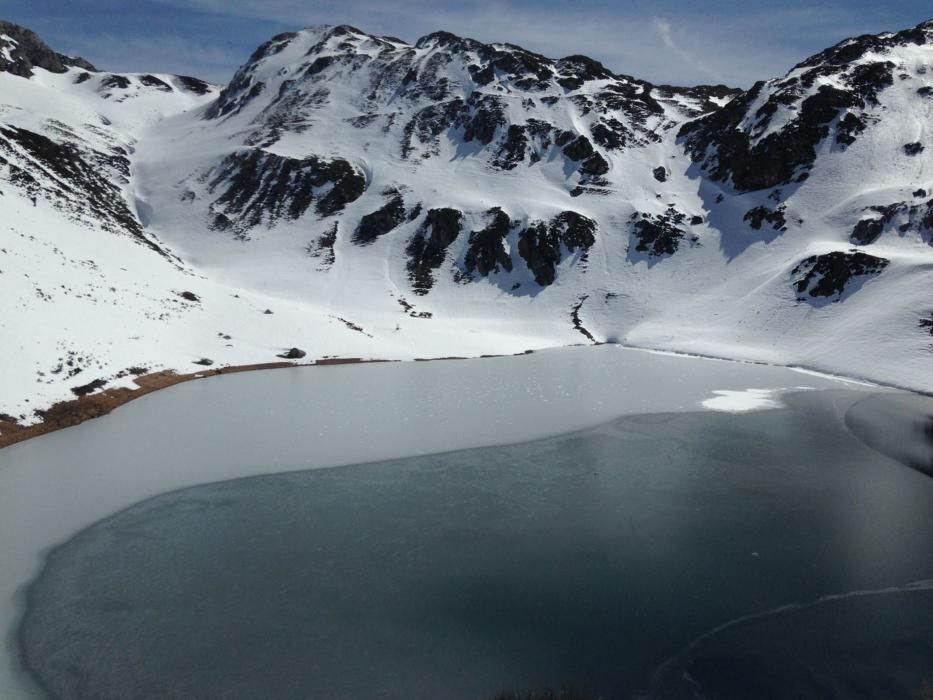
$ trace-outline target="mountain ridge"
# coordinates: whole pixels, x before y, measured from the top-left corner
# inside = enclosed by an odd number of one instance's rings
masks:
[[[614,73],[585,55],[551,59],[508,43],[488,44],[438,31],[410,43],[337,24],[281,34],[260,45],[223,89],[184,75],[107,73],[34,42],[23,52],[23,30],[0,24],[0,210],[0,288],[12,302],[0,317],[0,330],[8,338],[0,413],[22,425],[40,420],[46,407],[71,396],[133,386],[138,371],[190,373],[192,364],[231,366],[270,362],[294,347],[312,359],[359,357],[394,359],[509,353],[572,343],[597,341],[806,367],[932,391],[929,284],[933,275],[933,165],[926,126],[933,118],[933,20],[911,29],[846,40],[743,92],[722,86],[672,87]]]

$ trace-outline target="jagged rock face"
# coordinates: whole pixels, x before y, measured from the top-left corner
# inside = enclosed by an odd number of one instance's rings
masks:
[[[221,95],[196,79],[157,74],[109,74],[74,67],[59,75],[33,67],[33,79],[0,72],[0,218],[9,244],[0,245],[0,282],[16,299],[5,306],[8,347],[29,347],[38,324],[54,333],[27,363],[10,351],[2,360],[21,387],[11,403],[0,391],[0,412],[30,416],[38,386],[47,407],[75,388],[68,372],[85,370],[80,387],[97,387],[131,366],[191,372],[198,357],[222,366],[269,361],[295,347],[311,358],[453,355],[511,352],[590,339],[766,360],[776,357],[839,374],[880,367],[873,379],[910,385],[929,373],[929,296],[933,234],[933,156],[926,130],[933,98],[933,48],[925,25],[911,32],[850,42],[740,96],[722,85],[684,88],[651,85],[579,56],[555,60],[505,44],[488,45],[447,34],[433,34],[413,44],[344,27],[315,28],[275,37],[258,50]],[[86,327],[111,333],[77,333],[57,328],[64,307]],[[133,242],[181,255],[161,258]]]
[[[491,170],[510,170],[524,164],[530,166],[559,157],[578,173],[578,195],[604,184],[601,179],[611,168],[607,155],[658,141],[677,121],[718,107],[716,102],[737,92],[724,87],[683,89],[666,86],[660,93],[649,83],[613,73],[597,62],[579,55],[553,60],[508,44],[488,45],[442,32],[427,36],[410,45],[395,39],[374,36],[341,25],[279,35],[259,48],[205,114],[208,119],[247,118],[255,130],[254,143],[270,146],[288,132],[301,132],[312,127],[316,114],[335,109],[333,90],[336,85],[347,87],[355,114],[345,121],[364,133],[359,137],[393,141],[398,156],[415,162],[438,156],[443,149],[463,149],[485,160]]]
[[[272,226],[280,219],[293,220],[302,217],[312,204],[320,216],[334,215],[363,194],[366,182],[364,176],[343,159],[324,160],[313,156],[302,159],[289,158],[257,149],[251,149],[229,155],[208,176],[208,189],[211,194],[220,194],[211,204],[212,224],[216,229],[233,231],[238,237],[246,237],[249,230],[261,224]]]
[[[786,222],[785,213],[786,209],[783,205],[773,209],[763,206],[756,207],[748,211],[743,218],[754,230],[760,230],[766,221],[774,230],[786,231]]]
[[[408,257],[407,269],[415,294],[425,295],[434,285],[434,271],[441,267],[446,257],[448,248],[457,238],[461,232],[462,212],[451,208],[437,208],[428,211],[421,226],[407,246],[406,253]]]
[[[926,22],[912,29],[894,34],[861,37],[848,40],[797,65],[783,78],[759,83],[718,111],[683,126],[679,132],[687,152],[715,180],[732,184],[739,191],[760,190],[807,178],[816,158],[817,147],[828,138],[842,148],[852,145],[866,129],[881,119],[884,91],[893,85],[899,66],[886,55],[897,47],[921,45],[933,42],[933,22]],[[903,148],[906,155],[917,155],[916,145],[908,144]],[[897,74],[898,79],[919,79],[904,72]]]
[[[482,229],[470,233],[469,244],[464,260],[464,271],[470,276],[477,274],[485,278],[496,271],[503,270],[509,272],[513,269],[511,258],[505,242],[512,225],[508,216],[499,208],[493,208],[486,213],[490,223]]]
[[[406,219],[405,206],[403,196],[396,191],[389,193],[389,201],[379,209],[362,217],[353,235],[353,242],[360,245],[368,244],[397,227]]]
[[[530,223],[526,229],[519,234],[518,251],[539,285],[546,286],[552,285],[556,278],[557,267],[566,256],[581,252],[581,260],[585,261],[587,251],[595,244],[597,228],[596,222],[573,211],[564,211],[554,217],[548,222],[539,221]]]
[[[123,198],[119,184],[129,171],[129,163],[125,151],[116,146],[110,154],[80,147],[74,142],[57,142],[44,135],[24,129],[0,125],[0,181],[5,181],[26,194],[34,204],[39,197],[47,200],[67,217],[79,220],[92,227],[101,227],[112,232],[127,233],[164,256],[164,251],[144,236],[142,226]]]
[[[196,95],[205,95],[209,93],[211,88],[210,84],[200,79],[190,76],[180,75],[175,77],[184,89]]]
[[[696,242],[696,237],[688,233],[683,227],[687,216],[673,207],[669,207],[665,213],[658,215],[636,212],[631,216],[632,228],[632,237],[635,243],[634,250],[653,258],[659,258],[671,256],[676,252],[685,239],[692,243]]]
[[[41,68],[54,73],[63,73],[73,66],[95,72],[94,66],[81,58],[67,56],[54,52],[32,31],[8,22],[0,21],[0,72],[7,72],[25,78],[32,77],[34,68]]]
[[[857,245],[869,245],[877,241],[887,229],[902,237],[913,234],[923,241],[933,244],[933,199],[930,200],[910,203],[903,201],[885,205],[875,205],[866,209],[868,216],[859,220],[855,225],[850,235],[851,242]],[[920,189],[913,194],[921,199],[926,197],[926,190]]]
[[[889,260],[857,251],[835,251],[826,254],[811,256],[802,261],[793,269],[792,274],[800,277],[793,283],[799,299],[822,297],[839,299],[855,281],[878,275],[888,266]]]

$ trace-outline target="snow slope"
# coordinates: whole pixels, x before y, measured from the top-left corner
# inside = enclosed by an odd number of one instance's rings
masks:
[[[509,45],[487,45],[441,32],[410,44],[344,27],[318,27],[276,37],[258,49],[224,90],[184,76],[101,73],[85,62],[56,54],[23,29],[0,22],[0,414],[29,424],[54,402],[108,386],[131,386],[134,374],[162,369],[191,372],[207,359],[216,366],[270,362],[293,346],[308,353],[304,361],[334,356],[397,359],[506,353],[594,340],[806,367],[932,391],[933,263],[933,23],[901,33],[851,39],[742,94],[722,86],[687,88],[654,85],[612,72],[584,56],[552,60]]]

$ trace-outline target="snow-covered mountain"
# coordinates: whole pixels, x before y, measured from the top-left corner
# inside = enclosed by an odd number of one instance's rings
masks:
[[[298,347],[307,361],[332,357],[409,358],[509,353],[569,343],[600,341],[808,367],[933,391],[933,142],[933,21],[906,31],[851,39],[805,61],[785,75],[742,92],[722,86],[671,87],[619,75],[583,55],[553,60],[507,44],[488,45],[439,31],[410,44],[339,25],[280,35],[261,45],[223,89],[186,76],[108,73],[50,50],[29,30],[0,22],[0,415],[0,419],[33,422],[54,402],[131,382],[142,373],[270,362]]]

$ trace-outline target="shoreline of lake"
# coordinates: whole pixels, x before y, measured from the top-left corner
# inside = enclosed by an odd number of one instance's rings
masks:
[[[0,477],[0,559],[0,625],[5,631],[8,655],[0,670],[0,696],[20,697],[23,693],[13,634],[22,611],[22,590],[41,567],[48,549],[95,522],[144,499],[188,486],[263,474],[323,468],[534,440],[598,425],[623,415],[696,410],[717,391],[821,389],[865,389],[859,384],[766,365],[712,361],[605,345],[556,349],[515,357],[488,358],[483,361],[366,363],[334,365],[328,371],[252,372],[227,373],[211,382],[182,382],[170,392],[152,391],[101,421],[90,421],[3,449]]]

